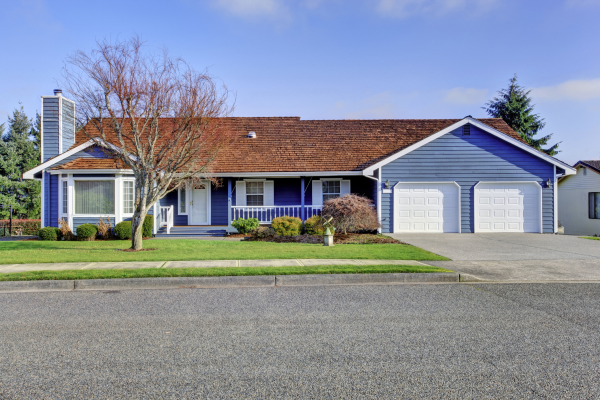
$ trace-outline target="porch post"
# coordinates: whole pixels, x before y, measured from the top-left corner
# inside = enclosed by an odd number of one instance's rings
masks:
[[[232,204],[232,189],[231,178],[227,178],[228,202],[228,227],[230,228],[233,226],[231,225],[232,219],[232,208],[231,210]]]
[[[305,221],[306,218],[304,217],[306,216],[305,211],[305,197],[304,193],[305,187],[305,178],[303,177],[301,177],[301,217],[302,221]]]

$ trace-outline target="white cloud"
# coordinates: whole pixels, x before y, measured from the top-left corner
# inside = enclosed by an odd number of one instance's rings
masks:
[[[456,11],[467,10],[478,12],[485,12],[492,8],[499,0],[379,0],[377,7],[377,11],[383,15],[404,18],[420,14],[428,14],[441,15]]]
[[[586,80],[572,80],[557,85],[535,88],[532,89],[532,94],[534,99],[544,101],[569,100],[573,100],[584,101],[600,97],[600,78],[596,79]]]
[[[456,104],[462,104],[466,105],[477,104],[483,104],[487,99],[488,89],[481,89],[458,87],[452,89],[445,92],[444,99],[445,103]]]

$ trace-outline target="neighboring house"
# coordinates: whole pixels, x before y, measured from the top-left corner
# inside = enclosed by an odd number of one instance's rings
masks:
[[[579,161],[574,166],[577,172],[573,175],[563,177],[559,180],[558,189],[558,194],[559,214],[558,219],[561,225],[564,226],[565,234],[580,235],[600,235],[600,160],[592,160],[590,161]]]
[[[352,192],[373,199],[383,232],[529,232],[552,233],[557,232],[556,189],[557,176],[576,173],[572,167],[530,147],[501,119],[370,120],[302,120],[298,117],[276,118],[226,118],[221,122],[234,132],[235,140],[215,159],[214,174],[223,182],[218,188],[208,182],[183,187],[166,195],[152,210],[157,226],[218,226],[233,232],[231,221],[240,217],[258,217],[261,223],[269,224],[274,216],[291,215],[304,219],[320,213],[323,203],[328,199]],[[95,222],[101,217],[109,217],[113,224],[132,218],[134,199],[134,179],[131,173],[80,132],[74,135],[74,104],[59,94],[42,97],[42,164],[24,175],[24,179],[40,179],[42,183],[42,224],[55,226],[63,217],[74,230],[82,223]]]

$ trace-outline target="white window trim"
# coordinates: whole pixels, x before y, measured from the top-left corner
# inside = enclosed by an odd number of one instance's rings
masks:
[[[185,186],[186,198],[186,210],[185,212],[181,212],[181,188],[180,186],[177,190],[177,205],[176,210],[177,208],[178,215],[182,215],[189,216],[189,211],[191,204],[189,185],[190,186],[187,182],[183,184]]]
[[[244,179],[245,182],[263,182],[263,194],[262,192],[263,200],[263,205],[261,206],[248,206],[248,196],[251,195],[257,195],[255,194],[248,194],[248,185],[246,185],[246,206],[249,207],[264,207],[265,202],[265,198],[266,194],[265,191],[265,187],[264,182],[268,181],[266,180],[268,179]]]
[[[60,212],[58,213],[61,218],[61,219],[68,218],[69,212],[68,201],[69,203],[69,198],[68,194],[69,190],[69,182],[68,178],[59,178],[59,206]],[[67,186],[67,211],[65,214],[64,209],[64,203],[63,186],[66,182]]]
[[[338,181],[340,182],[340,186],[339,188],[340,190],[338,194],[338,198],[342,196],[342,188],[341,181],[344,179],[338,178],[333,178],[331,179],[320,179],[322,186],[323,184],[323,182],[334,182]],[[337,194],[335,193],[324,193],[323,189],[323,185],[321,189],[322,200],[322,204],[324,204],[326,200],[325,201],[325,196],[328,195]]]
[[[120,183],[121,191],[120,195],[121,201],[121,209],[122,217],[128,218],[129,217],[133,217],[135,210],[135,179],[130,177],[122,177],[120,181],[122,182]],[[125,182],[132,182],[133,184],[133,208],[134,212],[130,213],[126,213],[125,210],[124,187]]]
[[[119,209],[118,194],[120,194],[120,190],[117,190],[117,184],[118,179],[115,177],[75,177],[71,178],[73,183],[72,188],[72,194],[70,191],[69,196],[72,200],[72,214],[71,214],[73,218],[82,218],[89,217],[93,218],[108,217],[115,217],[115,223],[116,223],[118,211]],[[115,186],[114,196],[115,196],[114,202],[115,213],[101,214],[76,214],[74,201],[75,197],[75,181],[112,181]]]

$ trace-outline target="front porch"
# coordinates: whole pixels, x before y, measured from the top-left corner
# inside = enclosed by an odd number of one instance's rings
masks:
[[[221,235],[222,231],[233,233],[237,232],[230,222],[240,218],[257,218],[260,224],[269,225],[275,217],[290,216],[299,218],[303,221],[321,213],[324,201],[348,193],[355,193],[372,199],[376,198],[377,184],[375,180],[359,176],[341,177],[249,178],[223,178],[218,186],[210,182],[190,183],[179,189],[168,194],[155,205],[155,235],[202,235],[211,236],[212,233]]]

